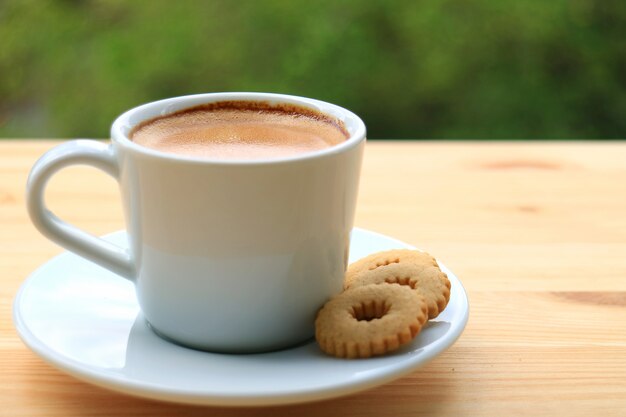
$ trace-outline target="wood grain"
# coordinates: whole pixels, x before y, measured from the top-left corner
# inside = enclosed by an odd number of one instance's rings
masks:
[[[60,142],[54,141],[1,141],[0,146],[0,360],[0,416],[285,416],[289,415],[396,416],[492,416],[512,415],[551,416],[626,416],[626,142],[370,142],[366,150],[356,224],[404,240],[434,254],[460,277],[470,296],[471,314],[467,329],[455,345],[424,368],[404,378],[369,391],[336,400],[285,407],[238,409],[183,406],[139,399],[106,391],[73,379],[43,363],[20,342],[11,323],[11,302],[23,278],[62,249],[47,241],[29,224],[24,205],[24,188],[29,168],[44,151]],[[115,181],[90,168],[70,168],[55,177],[47,195],[48,204],[59,216],[94,233],[103,234],[125,227]]]

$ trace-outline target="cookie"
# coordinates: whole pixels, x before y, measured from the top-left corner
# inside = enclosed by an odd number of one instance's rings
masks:
[[[394,264],[401,264],[410,263],[417,266],[438,266],[436,260],[428,253],[416,250],[404,249],[391,250],[375,253],[365,257],[349,265],[346,274],[344,288],[348,288],[353,280],[361,273],[367,271],[381,269]]]
[[[428,307],[428,318],[432,319],[438,316],[447,306],[450,296],[450,291],[451,285],[445,273],[440,270],[438,266],[427,266],[419,264],[414,264],[410,262],[392,263],[382,268],[378,268],[370,270],[366,270],[356,275],[348,285],[348,289],[373,284],[398,284],[409,287],[422,296]]]
[[[357,287],[343,292],[327,302],[318,313],[315,323],[315,335],[321,349],[327,354],[343,358],[365,358],[390,352],[411,341],[420,331],[428,316],[428,309],[422,296],[408,287],[396,284],[382,285],[371,284]]]

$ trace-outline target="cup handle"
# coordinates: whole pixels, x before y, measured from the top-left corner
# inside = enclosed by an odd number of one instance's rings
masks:
[[[27,205],[29,214],[33,223],[42,234],[63,247],[129,280],[134,281],[135,277],[135,263],[133,257],[129,251],[95,236],[65,222],[59,218],[46,207],[44,200],[45,189],[49,179],[58,171],[70,165],[87,165],[95,167],[107,173],[119,181],[119,173],[118,164],[112,146],[97,141],[80,139],[66,142],[55,147],[43,155],[35,164],[31,170],[27,183]]]

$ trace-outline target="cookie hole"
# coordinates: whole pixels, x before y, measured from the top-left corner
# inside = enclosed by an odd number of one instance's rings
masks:
[[[352,307],[352,316],[358,321],[370,321],[384,317],[387,314],[391,307],[392,306],[385,301],[373,301],[369,302],[362,302],[359,304]]]
[[[411,289],[415,289],[416,285],[416,281],[412,281],[410,276],[408,277],[390,277],[385,279],[385,282],[391,284],[397,284],[405,286],[409,286]]]
[[[369,270],[373,270],[383,266],[386,266],[395,263],[400,263],[400,259],[398,258],[394,258],[396,259],[387,260],[383,262],[377,262],[375,266],[371,266],[369,269]]]

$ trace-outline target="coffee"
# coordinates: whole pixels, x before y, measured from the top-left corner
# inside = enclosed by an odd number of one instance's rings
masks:
[[[349,136],[343,123],[311,109],[290,105],[272,105],[266,102],[244,101],[228,101],[201,105],[149,120],[136,127],[130,134],[131,140],[140,145],[160,151],[181,155],[226,160],[254,160],[286,157],[315,151],[334,146],[346,140]]]

